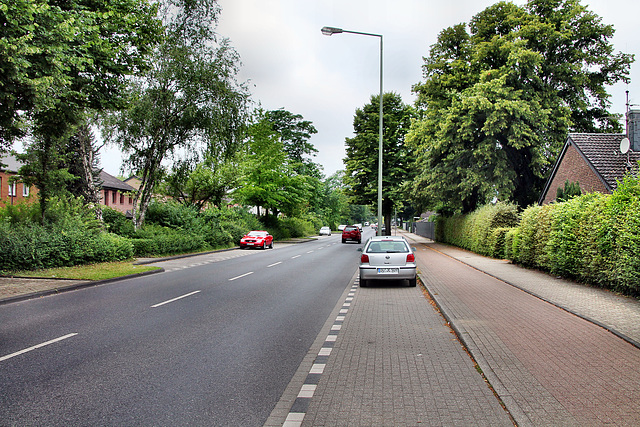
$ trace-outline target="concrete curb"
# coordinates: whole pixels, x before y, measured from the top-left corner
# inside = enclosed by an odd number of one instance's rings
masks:
[[[89,287],[102,285],[122,280],[153,274],[164,272],[163,268],[151,271],[116,277],[98,281],[92,281],[78,280],[78,283],[51,289],[23,294],[0,299],[0,305],[12,303],[55,294]],[[192,257],[235,250],[240,248],[236,247],[229,248],[197,253],[184,254],[173,256],[159,258],[145,259],[133,262],[132,265],[146,265],[165,261]],[[306,239],[295,239],[276,242],[278,243],[299,244],[317,240],[317,238],[308,238]],[[71,280],[63,278],[40,278],[48,280]],[[39,279],[30,276],[29,279]],[[21,276],[12,276],[18,278]]]
[[[607,325],[584,314],[572,309],[549,298],[540,295],[524,287],[496,275],[490,273],[460,259],[431,247],[429,249],[454,259],[474,269],[503,282],[524,292],[532,296],[585,320],[594,324],[606,330],[632,345],[640,349],[640,342],[637,341],[626,335]]]
[[[164,272],[163,268],[160,269],[123,276],[97,281],[80,281],[74,284],[57,288],[40,291],[6,298],[0,299],[0,305],[12,303],[50,295],[79,289],[107,284],[113,282],[149,275]]]

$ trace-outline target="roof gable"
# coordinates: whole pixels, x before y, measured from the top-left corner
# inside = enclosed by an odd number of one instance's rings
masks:
[[[626,155],[620,152],[620,144],[622,139],[627,136],[624,134],[605,134],[583,133],[571,133],[568,138],[568,142],[573,144],[593,169],[613,191],[617,188],[617,181],[622,181],[626,172],[629,164],[632,172],[638,174],[638,162],[640,159],[640,152],[629,151]]]
[[[101,169],[99,178],[102,183],[102,188],[111,189],[115,189],[127,192],[132,191],[136,191],[136,189],[130,185],[113,176]]]

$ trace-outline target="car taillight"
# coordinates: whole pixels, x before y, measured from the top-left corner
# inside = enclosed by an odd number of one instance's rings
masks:
[[[361,257],[361,262],[364,263],[369,263],[369,259],[368,255],[364,254],[362,254]]]
[[[413,253],[411,253],[407,255],[407,257],[406,262],[410,262],[411,263],[415,262],[415,257]]]

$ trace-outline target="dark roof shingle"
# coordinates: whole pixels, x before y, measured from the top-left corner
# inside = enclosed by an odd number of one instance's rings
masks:
[[[606,134],[584,133],[569,133],[569,139],[613,191],[617,186],[617,181],[622,181],[627,169],[627,163],[631,164],[631,172],[637,175],[638,171],[638,162],[640,159],[640,152],[629,151],[626,155],[620,152],[620,143],[626,134]]]
[[[108,189],[115,189],[120,190],[125,192],[136,191],[136,189],[130,185],[113,176],[101,169],[99,178],[102,182],[102,187]]]

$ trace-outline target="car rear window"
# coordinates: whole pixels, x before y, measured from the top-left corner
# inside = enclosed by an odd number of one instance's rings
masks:
[[[348,226],[343,230],[348,231],[357,229],[357,227],[353,226]]]
[[[394,241],[375,241],[370,244],[366,252],[371,253],[405,253],[410,252],[406,244],[402,242]]]

